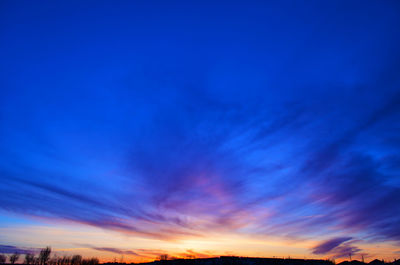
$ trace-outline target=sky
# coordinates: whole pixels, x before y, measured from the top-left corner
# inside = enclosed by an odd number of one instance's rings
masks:
[[[391,260],[400,256],[400,3],[396,1],[4,1],[0,5],[0,253],[32,252],[49,245],[59,255],[81,254],[87,257],[97,256],[102,261],[147,262],[162,254],[178,257],[206,257],[224,255],[268,257],[327,258],[341,260],[350,258],[370,260],[377,258]]]

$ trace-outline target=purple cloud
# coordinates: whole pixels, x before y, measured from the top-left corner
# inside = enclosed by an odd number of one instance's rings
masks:
[[[100,251],[112,252],[113,253],[125,255],[128,255],[141,256],[135,252],[131,250],[124,250],[116,248],[104,247],[92,247],[92,249]]]
[[[352,245],[351,237],[340,237],[338,238],[334,238],[323,242],[313,248],[312,251],[313,254],[321,255],[325,255],[327,254],[332,258],[340,258],[352,256],[362,250],[357,247]]]
[[[34,253],[39,252],[40,249],[32,248],[27,248],[14,246],[8,245],[0,245],[0,253],[9,254],[17,253],[19,254],[23,254]]]
[[[346,244],[336,247],[331,253],[332,258],[338,258],[349,257],[353,256],[361,251],[362,250],[357,247],[346,243]],[[366,257],[368,256],[367,254]]]
[[[313,254],[324,254],[329,252],[333,249],[337,247],[343,243],[352,239],[351,237],[341,237],[339,238],[334,238],[326,241],[314,247],[312,251]]]

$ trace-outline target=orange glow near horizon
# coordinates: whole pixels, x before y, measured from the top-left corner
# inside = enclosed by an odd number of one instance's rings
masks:
[[[211,233],[200,238],[190,237],[186,239],[172,240],[164,240],[128,235],[93,227],[76,224],[48,225],[41,225],[23,226],[15,225],[5,228],[0,228],[0,233],[4,241],[11,244],[11,237],[14,244],[36,248],[41,248],[48,245],[52,247],[54,253],[59,256],[79,254],[85,257],[96,257],[102,262],[149,262],[157,259],[161,255],[166,254],[171,258],[200,258],[228,256],[262,257],[322,259],[332,258],[328,255],[319,255],[311,254],[310,249],[318,244],[318,240],[306,240],[272,237],[265,238],[234,234],[221,234]],[[359,246],[371,255],[365,256],[366,261],[372,260],[376,258],[390,260],[397,258],[394,254],[396,249],[394,244],[385,243],[373,245],[361,242]],[[348,256],[336,259],[336,261],[349,260]],[[353,255],[353,259],[361,260],[361,255]]]

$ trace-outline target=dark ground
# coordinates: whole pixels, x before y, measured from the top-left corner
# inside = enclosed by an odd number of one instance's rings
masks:
[[[294,259],[264,258],[235,257],[218,257],[216,258],[192,259],[181,259],[167,260],[155,261],[147,263],[139,263],[145,265],[334,265],[335,263],[329,260],[303,259]],[[361,262],[356,260],[350,261],[344,261],[336,265],[361,265],[365,264],[374,265],[382,265],[386,264],[395,265],[400,265],[400,259],[392,262],[385,262],[376,259],[368,263]],[[106,265],[111,265],[122,264],[124,263],[103,263]]]

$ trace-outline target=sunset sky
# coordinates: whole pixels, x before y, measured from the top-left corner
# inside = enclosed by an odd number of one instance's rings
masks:
[[[339,260],[364,257],[367,261],[377,258],[389,260],[400,256],[400,1],[62,1],[2,1],[0,6],[0,253],[28,252],[50,245],[57,255],[81,254],[86,257],[98,257],[102,261],[150,261],[162,254],[178,257],[233,255],[266,257],[329,258]]]

